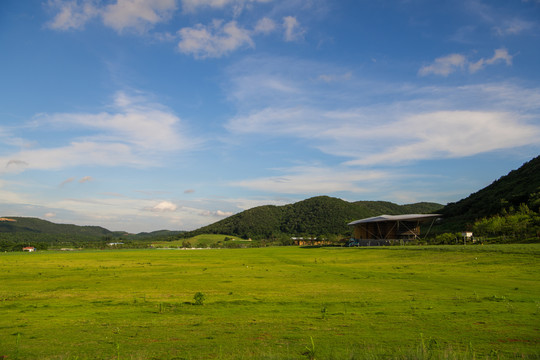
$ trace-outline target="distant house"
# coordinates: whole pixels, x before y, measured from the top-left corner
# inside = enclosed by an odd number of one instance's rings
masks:
[[[358,243],[368,241],[367,245],[381,245],[390,243],[393,240],[410,240],[417,239],[420,235],[420,224],[429,222],[433,223],[441,214],[407,214],[405,215],[384,215],[353,221],[347,225],[354,226],[352,239]]]
[[[34,247],[29,246],[28,247],[24,247],[23,246],[22,251],[32,252],[35,252],[36,250],[36,248]]]

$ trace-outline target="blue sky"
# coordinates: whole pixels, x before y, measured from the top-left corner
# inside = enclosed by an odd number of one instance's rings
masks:
[[[6,0],[0,8],[0,216],[35,216],[55,222],[103,226],[112,230],[141,231],[195,229],[251,207],[268,204],[283,205],[321,194],[349,200],[386,200],[402,204],[423,201],[444,203],[458,201],[540,154],[540,1],[322,0],[78,0],[26,1]]]

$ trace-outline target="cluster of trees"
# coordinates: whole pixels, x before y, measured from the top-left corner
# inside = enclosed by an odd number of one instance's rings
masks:
[[[516,210],[511,206],[508,210],[504,209],[501,213],[493,216],[481,218],[473,224],[473,231],[475,235],[494,241],[504,242],[527,241],[536,241],[540,240],[540,213],[532,210],[525,204],[521,204]]]
[[[538,193],[531,194],[531,201],[527,204],[522,203],[516,209],[512,206],[504,209],[499,213],[491,216],[481,217],[468,227],[473,233],[475,242],[488,243],[493,243],[540,242],[540,218]],[[437,235],[429,239],[428,243],[433,244],[461,244],[466,240],[461,232],[446,232]],[[535,209],[531,210],[532,205]]]
[[[92,249],[129,248],[145,248],[150,247],[151,242],[155,239],[146,238],[140,239],[129,239],[106,236],[97,237],[93,236],[86,236],[74,234],[57,234],[27,233],[0,233],[0,252],[22,251],[23,247],[31,246],[39,250],[68,248],[77,249],[81,248]],[[111,243],[118,244],[111,246]]]

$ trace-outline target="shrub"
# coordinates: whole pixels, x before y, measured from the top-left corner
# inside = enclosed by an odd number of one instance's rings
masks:
[[[203,304],[206,299],[206,298],[205,294],[201,292],[197,292],[194,296],[193,298],[195,303],[195,305],[203,305]]]

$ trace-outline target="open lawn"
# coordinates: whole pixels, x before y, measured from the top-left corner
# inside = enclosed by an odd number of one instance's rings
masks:
[[[17,359],[333,359],[417,358],[424,359],[539,358],[540,348],[540,244],[527,245],[365,248],[308,248],[286,247],[251,249],[179,250],[123,250],[66,252],[0,253],[0,358]],[[194,305],[196,292],[204,293],[203,305]]]
[[[181,248],[185,246],[183,245],[189,244],[189,247],[194,248],[221,247],[234,244],[243,245],[250,244],[252,240],[248,240],[237,237],[227,235],[217,234],[202,234],[190,238],[177,240],[173,241],[166,241],[156,242],[152,244],[155,248]]]

